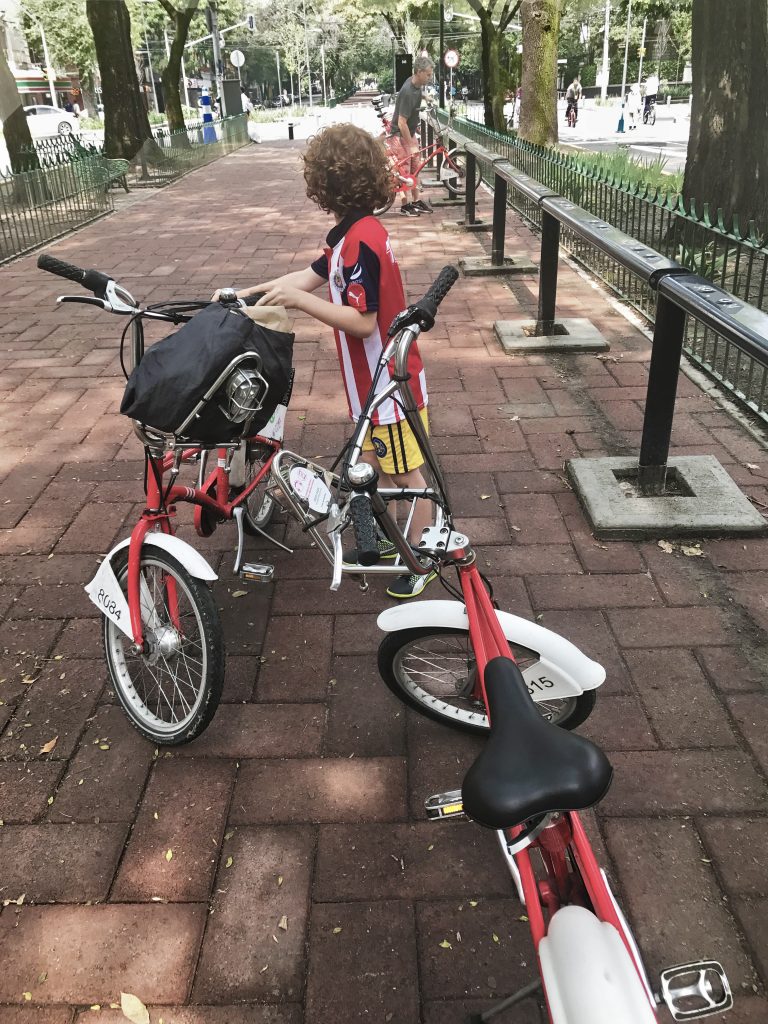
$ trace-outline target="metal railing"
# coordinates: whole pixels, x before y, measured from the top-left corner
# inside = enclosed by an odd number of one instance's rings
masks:
[[[586,159],[527,143],[515,137],[496,133],[474,122],[456,118],[444,127],[459,140],[480,143],[485,152],[477,157],[487,181],[493,179],[492,163],[503,156],[515,171],[522,172],[553,194],[560,195],[634,239],[636,243],[649,247],[760,310],[768,311],[768,251],[751,221],[743,231],[736,217],[728,229],[720,211],[714,217],[706,204],[699,211],[693,202],[688,209],[680,195],[630,183],[596,173]],[[687,322],[683,348],[691,361],[703,369],[763,420],[768,422],[768,370],[710,327],[693,318]],[[564,225],[559,242],[570,254],[652,321],[656,318],[657,292],[616,260]],[[542,228],[541,209],[523,190],[512,190],[507,202],[528,221]]]
[[[556,307],[560,244],[564,236],[575,240],[588,251],[615,267],[654,298],[654,334],[638,469],[638,484],[645,495],[664,494],[680,362],[685,340],[693,324],[697,330],[710,332],[737,354],[735,359],[749,364],[750,383],[756,372],[760,377],[759,400],[764,405],[768,375],[768,316],[721,287],[599,217],[513,167],[511,163],[478,144],[462,140],[465,149],[467,185],[465,223],[475,223],[475,172],[478,162],[494,188],[494,212],[491,263],[503,265],[507,202],[526,210],[528,218],[541,227],[541,250],[536,334],[550,336],[557,333]]]
[[[51,240],[68,233],[111,211],[113,207],[112,198],[106,187],[106,179],[102,159],[90,157],[74,162],[0,177],[0,262],[5,262]]]

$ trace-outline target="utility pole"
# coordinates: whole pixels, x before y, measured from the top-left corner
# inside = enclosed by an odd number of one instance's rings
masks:
[[[277,71],[278,87],[278,95],[282,100],[281,68],[280,65],[280,59],[279,50],[275,51]]]
[[[621,101],[621,114],[618,129],[619,133],[624,132],[624,116],[628,53],[632,4],[632,0],[628,0],[627,21],[625,39],[625,47],[622,78]]]
[[[303,0],[304,31],[306,59],[308,81],[309,103],[311,109],[313,106],[312,83],[311,74],[308,40],[308,31],[306,9],[306,4]],[[300,94],[300,76],[299,79],[299,101],[301,101]]]
[[[207,13],[209,26],[212,38],[213,58],[213,81],[220,108],[220,116],[225,117],[227,114],[223,86],[223,72],[216,6],[215,0],[209,0]]]
[[[641,85],[643,61],[645,50],[645,46],[647,22],[647,17],[645,17],[643,23],[642,39],[640,48],[639,57],[638,82],[638,86]]]
[[[607,98],[607,93],[609,73],[609,38],[610,24],[611,0],[606,0],[604,30],[604,35],[602,63],[601,99],[604,103]]]
[[[439,11],[439,43],[438,66],[439,107],[445,109],[444,84],[444,64],[443,60],[444,50],[444,0],[440,0]]]

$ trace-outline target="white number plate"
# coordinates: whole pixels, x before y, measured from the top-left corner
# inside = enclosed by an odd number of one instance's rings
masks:
[[[126,634],[129,638],[133,639],[130,624],[130,615],[127,602],[112,568],[109,558],[105,558],[91,582],[84,588],[89,597],[96,607]]]

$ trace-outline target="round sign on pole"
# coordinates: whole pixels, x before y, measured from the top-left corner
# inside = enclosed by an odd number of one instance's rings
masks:
[[[444,63],[449,69],[453,69],[457,67],[459,63],[459,55],[457,51],[449,48],[444,55]]]
[[[245,56],[242,51],[236,49],[230,52],[230,62],[235,68],[239,68],[243,66],[245,62]]]

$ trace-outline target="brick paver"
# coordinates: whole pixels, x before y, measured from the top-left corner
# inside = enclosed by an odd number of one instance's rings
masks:
[[[274,526],[294,556],[249,541],[249,550],[276,564],[275,583],[263,588],[232,579],[233,532],[221,528],[206,542],[181,529],[221,573],[214,590],[225,624],[229,660],[222,705],[204,737],[185,747],[158,752],[132,729],[108,686],[97,619],[81,588],[110,544],[126,535],[141,506],[141,452],[119,407],[118,322],[85,307],[52,308],[61,285],[35,271],[31,257],[0,268],[0,470],[5,496],[0,513],[0,888],[9,904],[0,911],[0,1024],[117,1024],[119,991],[132,991],[169,1024],[319,1024],[341,1019],[456,1024],[532,977],[528,931],[493,835],[469,823],[434,825],[425,820],[424,797],[459,785],[482,743],[422,719],[401,706],[378,679],[376,615],[389,603],[379,581],[364,595],[351,581],[331,595],[328,567],[295,524]],[[738,996],[731,1024],[755,1024],[768,1018],[767,725],[768,540],[706,540],[698,557],[644,543],[596,541],[562,470],[572,454],[637,452],[651,344],[599,294],[563,265],[559,291],[563,312],[590,317],[611,341],[611,356],[504,356],[492,337],[493,320],[534,315],[537,280],[461,280],[444,302],[435,330],[423,338],[435,446],[451,486],[456,511],[503,606],[564,634],[607,668],[596,711],[582,729],[610,752],[616,780],[603,805],[584,819],[641,941],[651,971],[698,954],[724,959]],[[303,197],[298,147],[285,142],[242,151],[53,245],[55,256],[109,271],[144,300],[207,295],[217,284],[252,282],[307,265],[322,244],[329,222]],[[326,329],[296,318],[296,385],[288,421],[286,445],[311,457],[334,458],[347,433],[333,344]],[[673,440],[675,452],[716,455],[749,495],[766,505],[768,466],[763,448],[692,382],[682,377]],[[487,240],[442,231],[441,214],[411,222],[387,218],[410,298],[421,293],[445,263],[480,252]],[[510,246],[536,254],[537,239],[510,213]],[[531,1001],[504,1017],[518,1024],[539,1020]]]

